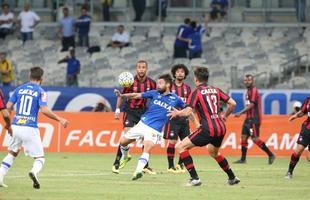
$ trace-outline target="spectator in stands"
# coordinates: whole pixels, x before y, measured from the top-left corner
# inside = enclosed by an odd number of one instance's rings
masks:
[[[63,59],[58,61],[58,64],[63,63],[67,63],[67,68],[66,85],[69,87],[77,87],[78,85],[78,75],[80,72],[80,66],[81,68],[80,62],[75,56],[75,51],[73,47],[71,47],[69,48],[70,56],[68,56]]]
[[[9,96],[9,92],[10,92],[12,81],[14,81],[14,73],[12,63],[12,61],[6,58],[6,54],[5,52],[1,52],[0,55],[0,66],[1,80],[3,87],[3,91],[5,100],[8,100]]]
[[[132,0],[132,4],[135,12],[135,17],[134,21],[136,22],[140,22],[144,13],[146,5],[146,0]]]
[[[121,48],[129,46],[130,42],[130,38],[129,33],[125,31],[125,29],[123,25],[119,25],[117,28],[117,32],[113,34],[112,39],[112,40],[108,45],[108,47],[117,47]]]
[[[86,7],[82,7],[81,12],[81,16],[76,20],[76,24],[78,31],[79,42],[79,46],[84,46],[89,47],[89,36],[88,36],[90,29],[91,21],[92,17],[87,14],[87,10]]]
[[[28,40],[32,40],[33,38],[33,33],[34,29],[38,24],[40,22],[40,18],[34,11],[30,10],[30,6],[27,2],[24,6],[24,10],[19,14],[18,18],[18,22],[21,28],[21,34],[23,43],[24,43]]]
[[[112,108],[108,106],[106,101],[103,99],[99,101],[98,102],[94,108],[91,110],[94,112],[109,112],[113,111],[110,109]]]
[[[75,38],[74,31],[75,21],[73,17],[69,16],[69,9],[66,7],[64,7],[63,10],[63,17],[60,21],[60,31],[62,43],[62,50],[60,51],[66,51],[70,48],[68,47],[75,47]]]
[[[227,13],[228,7],[228,1],[226,0],[212,0],[210,6],[212,10],[211,11],[210,16],[212,20],[222,21],[222,20]]]
[[[189,55],[189,59],[197,58],[201,58],[202,52],[202,41],[201,37],[203,33],[205,30],[205,28],[200,25],[198,27],[196,21],[192,21],[191,23],[191,27],[195,30],[194,31],[193,33],[189,35]]]
[[[174,46],[174,58],[187,58],[187,52],[188,44],[190,41],[191,40],[187,37],[194,32],[193,28],[190,25],[191,21],[188,17],[184,20],[184,24],[180,25],[178,28],[178,29]]]
[[[0,39],[5,39],[6,35],[8,35],[12,30],[13,23],[14,17],[13,13],[11,11],[10,13],[9,5],[7,4],[3,4],[2,7],[2,14],[0,16]]]
[[[155,7],[156,5],[155,11],[157,12],[155,13],[158,18],[158,20],[162,21],[164,22],[167,16],[167,12],[168,0],[156,0]]]
[[[306,0],[295,0],[295,5],[297,18],[299,22],[305,22],[306,18],[305,12],[306,8]]]
[[[110,8],[113,4],[113,0],[103,0],[101,1],[102,3],[103,21],[110,21],[110,10],[109,10]]]

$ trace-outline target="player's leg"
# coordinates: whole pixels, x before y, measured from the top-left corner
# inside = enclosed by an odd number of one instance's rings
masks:
[[[201,182],[195,168],[192,157],[191,156],[189,153],[189,150],[196,146],[201,146],[205,145],[203,139],[203,137],[199,137],[199,135],[202,131],[202,129],[199,129],[184,139],[179,143],[176,146],[177,151],[180,153],[180,156],[183,162],[191,177],[190,182],[189,180],[188,186],[197,186],[201,185]]]
[[[292,178],[294,169],[298,162],[305,148],[306,147],[301,144],[299,144],[298,143],[296,151],[295,149],[293,153],[291,156],[290,162],[289,165],[288,171],[285,177],[285,178],[290,179]]]
[[[208,151],[210,155],[210,156],[214,158],[225,173],[227,174],[228,178],[227,184],[231,185],[238,184],[240,181],[241,180],[237,177],[235,175],[230,167],[230,166],[227,160],[224,156],[219,154],[219,149],[222,142],[224,136],[221,137],[218,137],[218,139],[213,139],[216,141],[211,141],[213,142],[208,145]]]
[[[253,123],[251,127],[250,132],[253,142],[260,148],[268,155],[268,164],[272,165],[276,157],[275,156],[269,149],[266,145],[259,137],[259,131],[260,125],[258,124]]]
[[[306,157],[309,162],[310,162],[310,144],[308,145],[308,149],[307,156]]]
[[[168,140],[168,145],[166,151],[167,156],[168,166],[167,172],[170,173],[177,173],[177,171],[175,169],[174,163],[175,149],[175,145],[177,142],[177,137],[175,129],[175,125],[173,122],[169,121],[165,126],[164,131],[163,138],[167,140]]]
[[[246,158],[248,146],[248,139],[250,135],[249,132],[249,128],[246,122],[243,125],[241,137],[241,156],[240,160],[235,161],[234,163],[241,164],[246,163]]]
[[[178,130],[178,134],[180,141],[181,141],[192,133],[190,133],[189,121],[187,119],[180,127],[179,132]],[[186,172],[185,168],[183,164],[183,162],[180,156],[179,157],[178,164],[176,165],[176,169],[177,169],[179,173],[184,173]]]

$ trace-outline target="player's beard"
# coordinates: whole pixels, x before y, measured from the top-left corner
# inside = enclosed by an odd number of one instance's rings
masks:
[[[184,77],[176,77],[177,81],[182,82],[184,79]]]
[[[161,94],[163,94],[166,90],[166,88],[157,88],[157,91]]]
[[[145,76],[146,78],[146,73],[137,73],[138,78],[143,79]]]

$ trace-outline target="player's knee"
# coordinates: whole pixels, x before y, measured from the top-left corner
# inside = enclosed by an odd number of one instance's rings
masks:
[[[182,143],[182,142],[178,143],[177,143],[175,147],[175,149],[179,152],[183,152],[185,149]]]

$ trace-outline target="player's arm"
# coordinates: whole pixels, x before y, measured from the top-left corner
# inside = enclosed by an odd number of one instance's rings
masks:
[[[115,119],[119,119],[120,111],[120,109],[123,103],[123,98],[122,97],[118,97],[117,100],[115,112]]]
[[[229,98],[228,102],[227,100],[228,108],[224,114],[223,119],[225,122],[229,116],[233,111],[236,105],[236,102],[233,100],[235,99]]]
[[[46,106],[41,106],[40,108],[42,113],[46,116],[49,117],[49,118],[59,122],[66,128],[68,124],[68,121],[66,119],[62,118],[57,115]]]
[[[201,125],[195,116],[194,112],[191,112],[188,118],[192,121],[196,128],[198,129]]]
[[[131,99],[141,99],[142,97],[142,93],[131,93],[121,94],[121,92],[119,90],[115,89],[114,92],[117,97],[125,97]]]
[[[181,110],[179,110],[175,108],[172,109],[174,110],[169,111],[168,115],[170,118],[171,119],[172,119],[176,117],[189,117],[193,112],[191,107],[187,107]]]
[[[289,118],[289,121],[292,121],[296,119],[304,116],[305,115],[304,111],[303,113],[301,109],[300,111],[299,111],[293,115]]]
[[[235,117],[239,117],[243,114],[246,113],[246,112],[254,107],[254,103],[249,103],[251,104],[247,104],[244,109],[239,112],[235,114]]]
[[[10,112],[6,109],[2,109],[1,112],[4,120],[6,124],[5,127],[8,131],[9,135],[13,136],[12,135],[11,122],[10,116]]]

